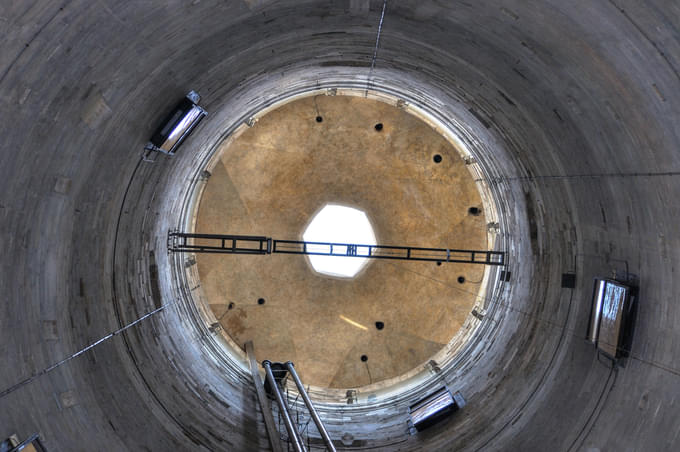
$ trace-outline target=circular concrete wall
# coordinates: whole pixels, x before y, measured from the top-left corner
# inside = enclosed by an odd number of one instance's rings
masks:
[[[204,1],[197,2],[39,2],[5,5],[0,20],[5,39],[0,60],[0,107],[2,114],[0,225],[6,248],[3,257],[0,392],[159,306],[167,306],[161,313],[0,398],[0,435],[40,433],[48,448],[56,450],[257,450],[269,447],[251,383],[240,362],[225,354],[193,305],[182,302],[182,276],[166,251],[167,230],[177,227],[208,150],[259,109],[298,89],[329,88],[352,80],[381,92],[407,92],[417,105],[426,108],[480,151],[480,176],[498,197],[511,274],[489,301],[475,344],[420,392],[444,383],[467,397],[465,410],[419,435],[409,436],[406,429],[408,394],[380,394],[347,406],[317,396],[331,435],[355,449],[412,450],[676,450],[680,442],[677,393],[680,337],[674,271],[678,258],[677,210],[674,197],[680,187],[678,109],[680,44],[677,33],[680,11],[669,1],[558,2],[388,2],[375,67],[371,68],[382,2]],[[629,359],[622,368],[608,368],[583,339],[588,320],[593,278],[614,272],[635,274],[641,284],[636,327]],[[190,89],[198,90],[210,115],[174,158],[141,163],[141,151],[162,114]],[[561,288],[562,273],[576,273],[576,288]]]

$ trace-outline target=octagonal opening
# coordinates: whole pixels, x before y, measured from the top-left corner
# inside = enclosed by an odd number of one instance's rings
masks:
[[[341,205],[327,204],[316,214],[303,234],[303,241],[308,242],[318,242],[353,245],[377,245],[376,239],[371,225],[366,214],[361,210]],[[313,269],[318,273],[330,276],[344,278],[353,278],[364,268],[369,259],[362,257],[354,257],[309,255],[309,261]],[[326,253],[330,252],[330,245],[320,244],[312,244],[307,246],[309,252],[315,252]],[[357,256],[368,255],[368,246],[358,246],[355,251]],[[334,246],[332,252],[340,254],[347,253],[347,246]]]

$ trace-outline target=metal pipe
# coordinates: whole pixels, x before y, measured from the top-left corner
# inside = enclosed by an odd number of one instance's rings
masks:
[[[265,425],[270,441],[272,452],[283,452],[280,441],[280,435],[276,428],[276,424],[273,415],[271,405],[265,391],[263,383],[259,373],[259,367],[255,357],[254,345],[251,340],[245,343],[245,348],[252,375],[257,397],[260,403]]]
[[[320,433],[328,451],[333,452],[337,452],[326,429],[322,422],[297,373],[292,362],[288,361],[286,364],[288,370],[293,379],[304,402],[307,407],[314,422],[319,432]]]
[[[283,416],[285,426],[287,430],[289,438],[296,452],[307,452],[303,442],[291,418],[290,413],[276,382],[271,369],[271,362],[268,360],[264,360],[262,365],[266,373],[266,378],[275,396],[276,401]]]

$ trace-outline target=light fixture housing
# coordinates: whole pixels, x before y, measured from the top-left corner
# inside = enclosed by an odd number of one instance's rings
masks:
[[[442,388],[413,404],[409,408],[409,427],[412,434],[419,432],[436,423],[463,407],[466,403],[459,391],[454,394],[446,387]]]
[[[145,148],[148,152],[155,151],[170,155],[174,155],[181,144],[187,138],[200,122],[208,113],[197,104],[200,100],[200,96],[194,91],[190,91],[174,108],[165,118],[152,137],[150,141]]]
[[[586,339],[591,343],[597,346],[598,350],[611,359],[617,359],[625,355],[631,326],[631,313],[634,299],[633,295],[633,288],[614,280],[597,278],[595,281],[590,319]]]

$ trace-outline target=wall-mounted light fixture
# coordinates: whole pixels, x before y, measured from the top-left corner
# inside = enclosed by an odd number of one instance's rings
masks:
[[[27,439],[20,442],[16,435],[12,435],[0,443],[0,452],[17,452],[21,451],[26,452],[45,452],[46,450],[40,438],[38,433],[32,435]]]
[[[634,298],[632,288],[617,281],[597,278],[595,281],[590,319],[586,339],[608,357],[612,359],[617,359],[625,355],[628,347],[626,345],[630,336],[631,322],[631,314]]]
[[[160,152],[169,155],[174,155],[181,144],[190,134],[200,122],[208,113],[197,104],[200,100],[200,96],[194,91],[190,91],[174,108],[166,117],[153,135],[150,141],[145,147],[145,160],[149,160],[149,157],[152,152]]]
[[[459,409],[463,407],[466,403],[459,391],[453,394],[445,386],[439,390],[433,393],[413,404],[409,408],[409,427],[412,434],[421,431],[448,416]]]

